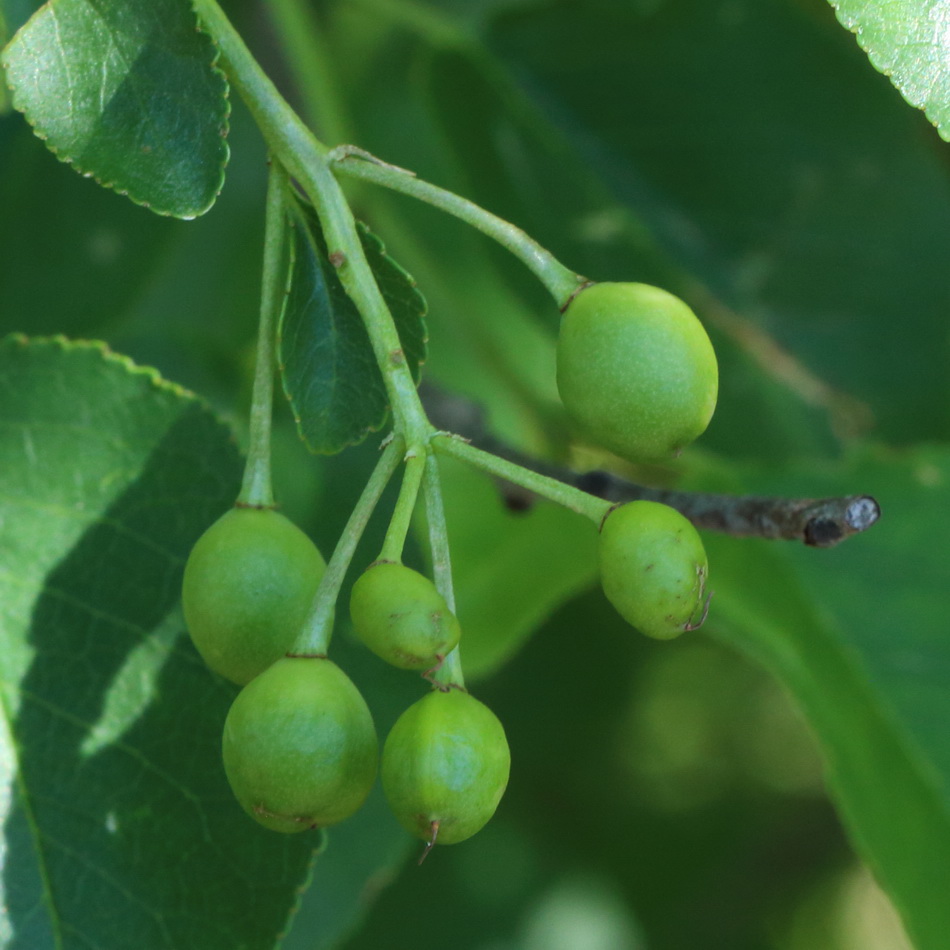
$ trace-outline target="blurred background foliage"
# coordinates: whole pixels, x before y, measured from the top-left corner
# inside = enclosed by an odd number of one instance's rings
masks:
[[[332,834],[284,946],[485,950],[806,950],[904,950],[907,937],[861,858],[883,878],[910,879],[912,856],[893,852],[881,826],[907,806],[887,773],[850,772],[841,751],[860,740],[835,706],[836,670],[811,637],[854,665],[901,749],[920,766],[946,824],[932,831],[938,848],[950,832],[950,649],[945,644],[950,416],[950,168],[946,144],[872,67],[824,0],[235,0],[224,5],[279,86],[328,143],[354,142],[519,224],[572,267],[594,279],[654,281],[683,295],[707,323],[721,361],[721,398],[715,419],[702,441],[671,468],[639,471],[573,442],[556,400],[552,366],[558,312],[518,263],[455,220],[368,186],[349,187],[355,207],[417,279],[430,304],[427,379],[482,405],[494,433],[527,451],[582,466],[608,465],[631,477],[698,488],[814,495],[878,492],[882,524],[834,551],[710,538],[713,609],[705,632],[668,645],[642,641],[613,614],[594,585],[591,533],[560,511],[509,512],[491,482],[446,465],[449,524],[475,691],[506,723],[513,754],[512,782],[496,819],[468,844],[435,852],[422,867],[379,803]],[[243,106],[235,100],[227,185],[212,212],[192,223],[161,219],[86,181],[52,159],[16,113],[0,117],[0,330],[98,339],[201,395],[242,435],[253,361],[265,179],[264,148]],[[308,456],[281,406],[275,444],[275,476],[282,507],[330,551],[374,453],[370,444],[329,459]],[[375,673],[381,730],[415,694],[403,677]],[[807,682],[784,659],[792,642],[816,665]],[[340,631],[340,661],[357,672],[371,666]],[[34,4],[2,0],[9,34]],[[946,894],[950,875],[926,885]],[[919,946],[936,947],[923,923]]]

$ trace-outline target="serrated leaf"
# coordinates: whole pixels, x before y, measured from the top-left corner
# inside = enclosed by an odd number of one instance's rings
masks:
[[[79,172],[161,214],[190,219],[209,210],[221,188],[227,157],[228,104],[226,79],[214,64],[217,53],[209,37],[198,31],[195,17],[184,0],[125,0],[121,3],[103,3],[92,0],[50,0],[19,30],[3,52],[2,63],[13,92],[13,102],[59,159],[73,165]]]
[[[923,110],[945,140],[950,140],[950,10],[945,0],[830,0],[842,25],[856,34],[858,42],[875,68],[888,77],[910,104]]]
[[[250,822],[233,800],[220,764],[220,734],[234,688],[207,672],[182,630],[178,604],[183,560],[202,529],[234,500],[240,479],[240,462],[228,431],[193,397],[96,345],[15,338],[0,343],[0,638],[0,805],[3,815],[0,943],[25,950],[153,947],[180,950],[264,950],[273,946],[307,876],[316,837],[274,835]]]
[[[418,385],[421,375],[421,369],[426,357],[427,334],[424,318],[427,307],[425,299],[410,274],[388,254],[382,240],[365,225],[358,222],[357,226],[363,249],[378,286],[392,314],[412,377]]]
[[[314,453],[332,454],[363,440],[369,432],[377,431],[386,420],[388,401],[383,379],[359,311],[348,296],[331,262],[314,208],[295,199],[292,212],[291,265],[290,285],[279,331],[280,367],[284,390],[294,413],[301,438]],[[407,361],[416,382],[425,356],[425,301],[411,277],[386,254],[382,241],[360,224],[360,236],[367,259],[395,322]]]

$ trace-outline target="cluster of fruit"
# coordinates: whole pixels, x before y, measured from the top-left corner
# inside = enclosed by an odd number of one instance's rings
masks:
[[[562,402],[579,429],[595,443],[630,461],[657,462],[675,456],[706,429],[715,408],[718,391],[718,371],[715,353],[702,325],[684,301],[659,288],[641,283],[598,283],[583,288],[569,303],[561,326],[557,351],[557,383]],[[674,509],[656,502],[636,501],[610,510],[601,526],[599,557],[602,585],[607,598],[629,623],[649,636],[667,640],[702,624],[705,618],[707,562],[701,539],[690,521]]]
[[[224,726],[223,757],[227,778],[240,804],[256,821],[276,831],[293,832],[335,824],[354,813],[366,798],[377,776],[378,740],[368,705],[349,677],[326,656],[288,653],[306,617],[324,568],[324,560],[309,538],[281,514],[269,509],[233,508],[212,525],[197,542],[186,565],[183,588],[183,610],[193,642],[210,668],[243,687],[230,709]],[[491,711],[461,688],[438,687],[405,711],[390,732],[382,753],[382,783],[395,815],[406,828],[423,839],[447,844],[461,841],[478,831],[493,814],[507,785],[510,757],[503,727]],[[430,579],[400,563],[380,560],[369,567],[353,586],[350,608],[355,631],[375,653],[399,668],[424,671],[438,666],[459,641],[459,624]]]
[[[309,614],[325,564],[314,544],[284,516],[269,508],[235,507],[209,528],[193,548],[184,572],[183,603],[186,623],[198,651],[213,670],[242,686],[224,725],[223,760],[229,783],[245,811],[264,826],[284,833],[332,825],[360,808],[375,781],[379,756],[375,727],[364,699],[349,677],[325,655],[293,653],[294,643]],[[497,717],[459,684],[438,682],[432,675],[459,643],[460,624],[431,580],[396,560],[382,559],[371,564],[353,586],[349,610],[355,632],[372,651],[398,668],[423,672],[433,689],[400,716],[384,744],[381,763],[382,786],[397,819],[426,842],[455,843],[475,834],[494,814],[508,781],[510,758],[505,732]],[[705,331],[685,304],[661,290],[641,284],[593,284],[582,289],[567,307],[558,347],[558,385],[567,411],[589,438],[629,459],[667,459],[705,429],[716,401],[717,363]],[[638,501],[610,509],[601,525],[600,566],[604,593],[625,619],[648,635],[666,640],[703,623],[707,561],[698,533],[681,514],[662,504]]]

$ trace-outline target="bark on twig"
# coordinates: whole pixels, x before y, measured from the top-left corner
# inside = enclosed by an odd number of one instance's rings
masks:
[[[607,471],[597,470],[579,473],[525,454],[505,444],[487,432],[481,408],[467,399],[427,386],[424,391],[424,400],[430,419],[437,427],[460,434],[482,449],[537,472],[559,480],[601,498],[618,503],[643,499],[664,503],[678,510],[699,528],[719,531],[733,535],[798,541],[813,547],[831,547],[873,525],[880,518],[880,508],[876,500],[867,494],[825,499],[742,496],[652,488],[631,482]],[[533,503],[533,496],[519,485],[506,490],[506,500],[513,509],[524,509]]]

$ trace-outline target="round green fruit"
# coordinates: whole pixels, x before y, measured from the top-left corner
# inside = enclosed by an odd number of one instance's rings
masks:
[[[353,814],[364,802],[374,782],[377,770],[378,743],[370,711],[358,689],[341,669],[325,657],[288,657],[279,659],[240,691],[225,720],[222,751],[225,771],[234,794],[245,811],[259,823],[273,830],[290,833],[336,824]]]
[[[609,511],[601,530],[599,556],[602,587],[609,601],[628,622],[645,634],[658,639],[670,639],[701,625],[705,617],[706,599],[705,588],[708,566],[703,544],[694,526],[681,514],[668,506],[650,501],[634,501]]]
[[[380,657],[395,666],[403,669],[420,670],[435,666],[457,645],[460,635],[459,623],[434,585],[427,577],[400,563],[381,561],[373,564],[358,578],[351,592],[350,609],[354,630],[363,642]]]
[[[210,668],[241,686],[250,681],[290,649],[309,611],[316,588],[325,569],[325,562],[312,541],[286,517],[271,509],[233,508],[211,525],[194,545],[185,567],[182,598],[185,621],[194,644]]]
[[[717,403],[718,369],[713,347],[701,323],[683,301],[662,289],[641,283],[596,283],[580,291],[566,308],[557,346],[557,382],[562,402],[573,421],[591,440],[624,458],[635,461],[662,461],[676,455],[706,429]]]
[[[510,767],[510,754],[504,730],[496,716],[483,704],[464,691],[451,689],[445,692],[435,690],[412,705],[397,720],[384,744],[381,771],[383,789],[396,818],[409,832],[426,841],[449,845],[465,840],[481,829],[494,814],[507,785]]]

